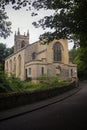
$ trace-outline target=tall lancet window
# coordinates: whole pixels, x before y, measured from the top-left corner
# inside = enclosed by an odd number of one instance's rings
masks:
[[[24,39],[21,43],[21,47],[22,49],[25,45],[25,43]]]
[[[8,60],[6,63],[6,71],[8,71]]]
[[[19,54],[18,59],[18,75],[21,75],[21,56]]]
[[[54,57],[54,61],[61,61],[62,59],[61,44],[57,42],[57,43],[54,44],[53,49]]]
[[[10,73],[12,73],[12,60],[10,60]]]
[[[14,72],[16,75],[16,57],[14,57]]]

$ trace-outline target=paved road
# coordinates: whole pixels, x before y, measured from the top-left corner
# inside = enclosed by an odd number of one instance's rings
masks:
[[[24,115],[19,116],[11,119],[5,120],[1,122],[0,123],[0,130],[86,130],[87,128],[87,83],[83,83],[82,82],[80,91],[71,96],[66,99],[62,101],[48,106],[38,110],[28,113]]]

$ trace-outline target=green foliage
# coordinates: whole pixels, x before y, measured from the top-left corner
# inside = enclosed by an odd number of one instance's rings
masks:
[[[10,35],[11,31],[11,22],[6,20],[8,20],[8,18],[7,14],[4,9],[0,9],[0,37],[2,37],[6,38]]]
[[[73,48],[75,49],[73,49],[69,52],[71,61],[77,64],[78,71],[78,75],[80,79],[87,79],[87,47],[81,47],[77,49]]]
[[[66,84],[70,82],[67,81],[61,80],[60,81],[58,76],[54,76],[42,75],[39,79],[40,81],[43,85],[44,86],[48,88],[56,87],[60,87],[64,85],[68,85]],[[64,83],[64,84],[63,85],[63,83]]]
[[[14,52],[14,46],[10,47],[12,48],[6,48],[6,57],[10,55]]]
[[[87,79],[87,47],[82,47],[81,50],[80,58],[81,64],[81,72],[80,70],[79,74],[82,79]]]
[[[1,9],[5,9],[5,6],[9,4],[14,5],[12,7],[16,10],[21,9],[19,8],[24,7],[28,5],[29,6],[31,1],[32,4],[32,1],[30,0],[1,0],[0,3],[0,7]]]
[[[43,88],[43,85],[40,83],[35,83],[29,82],[25,82],[24,81],[23,86],[24,91],[35,91],[39,90]]]
[[[4,72],[0,72],[0,93],[4,93],[19,92],[25,92],[29,91],[28,92],[40,90],[53,88],[56,87],[61,87],[69,84],[69,82],[65,81],[58,80],[58,78],[56,77],[52,77],[44,76],[40,77],[41,82],[39,83],[34,83],[26,81],[22,81],[18,78],[16,78],[16,77],[12,75],[11,77],[7,77],[7,76]]]
[[[3,68],[3,67],[1,63],[0,64],[0,72]]]
[[[4,63],[6,52],[6,45],[2,43],[0,43],[0,60],[1,68],[0,69],[2,69],[3,71],[4,67]]]
[[[7,48],[5,44],[1,43],[0,44],[0,67],[1,65],[0,69],[3,70],[4,70],[4,66],[5,58],[11,54],[13,53],[13,49],[15,48],[11,47],[13,48]]]
[[[42,84],[44,84],[44,86],[48,87],[46,86],[50,87],[54,87],[55,85],[55,88],[57,84],[58,86],[58,77],[54,76],[56,77],[46,75],[42,75],[39,79]]]
[[[18,92],[23,91],[23,85],[22,81],[18,78],[11,76],[13,77],[9,77],[8,80],[10,86],[13,92]]]
[[[70,61],[71,61],[75,63],[77,62],[75,62],[76,60],[75,61],[76,57],[80,55],[81,51],[80,47],[76,49],[76,48],[71,49],[69,52]]]
[[[7,73],[6,75],[3,71],[0,71],[0,92],[4,92],[2,93],[7,92],[5,93],[10,92],[20,92],[24,90],[23,86],[23,82],[18,78],[17,78],[12,75],[11,77],[7,77]]]
[[[7,75],[2,71],[0,71],[0,93],[5,92],[11,92],[12,90],[10,86],[9,82],[7,78]]]
[[[62,37],[62,38],[66,38],[73,39],[75,42],[75,44],[78,44],[78,41],[82,47],[82,45],[87,45],[85,44],[87,37],[87,28],[86,30],[87,24],[87,0],[32,0],[34,1],[28,0],[11,0],[7,1],[7,0],[2,1],[4,0],[0,1],[0,5],[1,9],[4,9],[7,4],[11,3],[13,8],[16,10],[26,6],[27,10],[32,10],[33,8],[35,9],[33,13],[31,11],[31,15],[34,16],[38,15],[37,14],[36,12],[41,9],[44,8],[45,10],[49,10],[49,9],[54,11],[54,14],[49,16],[44,16],[46,17],[42,18],[37,22],[36,21],[33,23],[35,27],[42,27],[43,29],[50,28],[54,30],[54,33],[47,32],[45,35],[41,35],[40,39],[46,38],[45,39],[49,40],[47,41],[54,39],[54,38],[58,38],[58,39]],[[2,12],[1,14],[3,14]]]
[[[41,0],[35,0],[33,3],[33,7],[38,10],[42,8],[49,9],[53,9],[55,11],[53,15],[47,16],[46,16],[37,22],[33,22],[34,26],[39,27],[41,26],[43,29],[48,28],[54,29],[55,30],[54,33],[50,34],[49,32],[44,35],[43,35],[39,38],[42,38],[40,39],[47,38],[48,35],[48,41],[51,37],[51,39],[58,38],[69,38],[71,41],[71,37],[75,42],[75,44],[78,44],[79,41],[81,46],[81,43],[84,45],[85,44],[81,42],[83,38],[84,38],[84,35],[86,38],[84,39],[87,39],[87,30],[86,31],[87,23],[87,10],[86,12],[87,4],[87,0],[77,1],[79,0],[50,0],[52,1],[48,0],[44,0],[40,1]]]

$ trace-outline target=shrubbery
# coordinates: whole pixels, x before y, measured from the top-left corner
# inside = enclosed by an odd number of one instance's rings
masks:
[[[8,92],[12,91],[11,87],[10,86],[8,78],[7,80],[7,75],[2,71],[0,71],[0,93],[3,92]]]
[[[55,87],[59,87],[64,86],[69,84],[69,82],[60,80],[58,80],[58,77],[53,77],[44,75],[40,77],[39,78],[40,82],[38,83],[34,83],[27,81],[22,81],[18,78],[16,78],[16,77],[12,75],[11,77],[7,77],[7,75],[3,72],[0,71],[0,93],[6,93],[19,92],[34,91],[45,89],[47,89]]]
[[[19,80],[21,79],[16,78],[12,76],[13,77],[7,77],[7,74],[2,71],[0,71],[0,93],[4,92],[2,93],[8,92],[12,92],[21,91],[22,90],[22,86],[23,86],[21,81]],[[20,87],[21,87],[21,88],[20,89]]]
[[[69,83],[69,82],[65,80],[61,80],[57,77],[59,76],[50,76],[44,75],[39,78],[39,79],[42,84],[45,84],[43,85],[49,88],[50,87],[60,87],[66,85],[70,84]]]

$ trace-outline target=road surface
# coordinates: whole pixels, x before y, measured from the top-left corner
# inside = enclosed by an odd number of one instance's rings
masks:
[[[73,95],[64,100],[60,102],[55,103],[43,108],[37,110],[29,113],[27,113],[24,115],[19,116],[6,120],[1,121],[0,124],[0,130],[87,130],[87,83],[83,83],[82,82],[80,91],[79,91]]]

